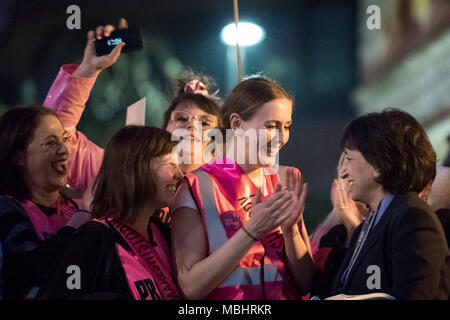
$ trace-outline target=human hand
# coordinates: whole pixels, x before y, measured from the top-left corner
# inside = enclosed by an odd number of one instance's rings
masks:
[[[88,31],[87,36],[87,43],[84,52],[83,60],[78,68],[73,74],[75,77],[88,78],[97,77],[100,72],[115,63],[120,55],[122,49],[126,44],[123,42],[115,46],[113,50],[108,55],[96,56],[95,45],[95,41],[102,39],[103,36],[107,37],[115,30],[114,26],[110,25],[105,26],[97,26],[95,32],[92,30]],[[123,17],[119,21],[119,29],[123,29],[128,28],[128,23]]]
[[[292,199],[292,203],[287,210],[288,212],[288,216],[286,220],[282,222],[281,227],[283,233],[287,233],[297,226],[302,218],[305,207],[305,202],[308,189],[308,184],[303,182],[302,176],[299,170],[295,168],[290,168],[286,173],[286,184],[284,187],[289,194]]]
[[[334,179],[332,184],[331,193],[331,200],[334,209],[337,213],[340,221],[344,224],[348,235],[351,235],[353,231],[362,221],[364,217],[364,214],[361,214],[356,203],[349,196],[346,182],[341,179]]]
[[[245,228],[255,237],[259,239],[262,235],[278,226],[289,217],[288,210],[287,210],[292,203],[293,199],[291,193],[284,190],[279,182],[275,188],[275,193],[273,194],[267,199],[261,202],[260,200],[261,194],[260,190],[257,191],[251,213],[251,219],[245,224]]]

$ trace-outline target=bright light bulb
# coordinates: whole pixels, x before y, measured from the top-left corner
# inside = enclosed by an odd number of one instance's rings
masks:
[[[264,39],[265,33],[264,29],[256,24],[245,22],[240,22],[238,25],[238,42],[240,46],[250,46],[256,44],[260,42]],[[236,23],[232,23],[222,28],[221,35],[222,41],[228,45],[232,46],[236,45]]]

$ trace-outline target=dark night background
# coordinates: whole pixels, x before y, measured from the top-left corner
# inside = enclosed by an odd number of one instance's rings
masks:
[[[0,113],[10,106],[25,103],[42,102],[61,65],[65,63],[80,63],[86,39],[86,32],[98,25],[117,24],[119,17],[126,17],[130,26],[140,26],[144,35],[144,51],[122,55],[117,63],[99,76],[78,129],[99,145],[104,146],[108,138],[125,122],[125,107],[145,96],[147,97],[147,124],[160,125],[162,112],[168,105],[167,89],[171,79],[178,74],[182,67],[190,67],[195,71],[203,71],[215,79],[220,89],[219,96],[224,97],[238,79],[227,79],[227,48],[219,38],[222,27],[233,21],[233,1],[134,1],[52,1],[2,0],[0,7]],[[293,0],[272,1],[264,0],[240,0],[239,5],[240,21],[250,21],[265,27],[266,37],[262,43],[245,49],[245,74],[261,72],[278,81],[295,96],[295,104],[290,142],[280,154],[280,164],[299,166],[310,185],[305,218],[310,231],[330,211],[329,190],[339,155],[339,136],[343,127],[356,113],[350,99],[350,93],[357,81],[356,42],[356,1],[322,0],[307,1]],[[81,9],[81,30],[67,30],[66,25],[66,7],[76,3]]]

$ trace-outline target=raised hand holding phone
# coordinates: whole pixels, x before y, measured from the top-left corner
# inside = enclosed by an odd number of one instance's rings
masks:
[[[97,77],[100,72],[115,63],[120,55],[122,50],[126,44],[124,41],[115,46],[109,54],[101,56],[96,56],[95,42],[100,40],[104,37],[109,37],[111,33],[115,30],[114,26],[110,25],[105,26],[98,26],[95,31],[92,30],[87,33],[87,43],[84,52],[83,60],[78,68],[73,74],[73,76],[84,78],[90,78]],[[128,26],[127,21],[122,17],[119,22],[119,29],[126,29]]]

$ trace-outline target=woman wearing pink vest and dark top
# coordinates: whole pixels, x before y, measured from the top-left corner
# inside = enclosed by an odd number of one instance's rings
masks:
[[[149,300],[182,299],[175,281],[169,249],[155,225],[150,220],[160,208],[173,205],[178,182],[182,177],[182,173],[172,159],[171,151],[176,144],[169,133],[159,128],[144,126],[128,126],[120,130],[112,137],[107,146],[102,164],[94,185],[94,198],[92,202],[92,216],[94,220],[85,224],[76,232],[67,246],[54,273],[46,287],[44,297],[48,299],[126,299]],[[78,285],[75,279],[71,287],[67,272],[70,266],[77,266],[80,271]]]
[[[0,244],[2,260],[0,260],[0,296],[4,299],[30,299],[34,298],[59,252],[77,227],[89,219],[89,215],[83,210],[87,206],[80,200],[74,201],[60,191],[67,185],[67,161],[69,154],[66,144],[67,136],[54,111],[39,105],[12,108],[0,117],[0,144],[1,148],[0,159]]]
[[[52,109],[57,113],[68,136],[67,146],[72,152],[68,161],[68,177],[70,187],[83,194],[95,178],[97,174],[103,158],[103,149],[92,142],[81,132],[76,129],[78,123],[82,115],[90,93],[99,74],[105,69],[115,63],[119,57],[124,44],[118,44],[109,55],[97,57],[95,53],[95,40],[109,35],[115,28],[111,25],[98,26],[95,31],[89,31],[87,35],[88,40],[84,52],[82,63],[78,66],[74,64],[63,65],[47,95],[44,105]],[[180,78],[175,79],[173,89],[174,96],[169,107],[163,117],[163,128],[172,133],[177,132],[186,133],[186,138],[192,139],[194,131],[193,120],[200,121],[202,131],[221,126],[220,108],[217,104],[217,99],[214,94],[210,95],[207,88],[215,81],[206,76],[187,71]],[[185,173],[197,168],[207,160],[203,159],[198,164],[193,161],[180,164],[180,169]],[[167,209],[160,213],[158,218],[165,224],[170,223],[170,215]],[[119,28],[126,28],[128,22],[124,19],[120,19]],[[161,229],[165,234],[166,238],[170,241],[167,228],[160,224]],[[206,147],[207,143],[202,143],[202,149]]]
[[[300,171],[294,168],[284,168],[282,182],[272,166],[280,148],[288,142],[293,100],[284,89],[277,84],[264,78],[252,78],[239,83],[224,101],[223,116],[224,127],[234,134],[227,142],[230,158],[217,158],[186,175],[187,179],[177,191],[176,203],[173,208],[172,243],[180,287],[187,299],[223,299],[228,300],[251,299],[297,299],[308,292],[312,276],[312,257],[307,233],[302,216],[308,186],[302,182]],[[251,129],[256,130],[252,139]],[[216,155],[220,153],[219,145]]]

